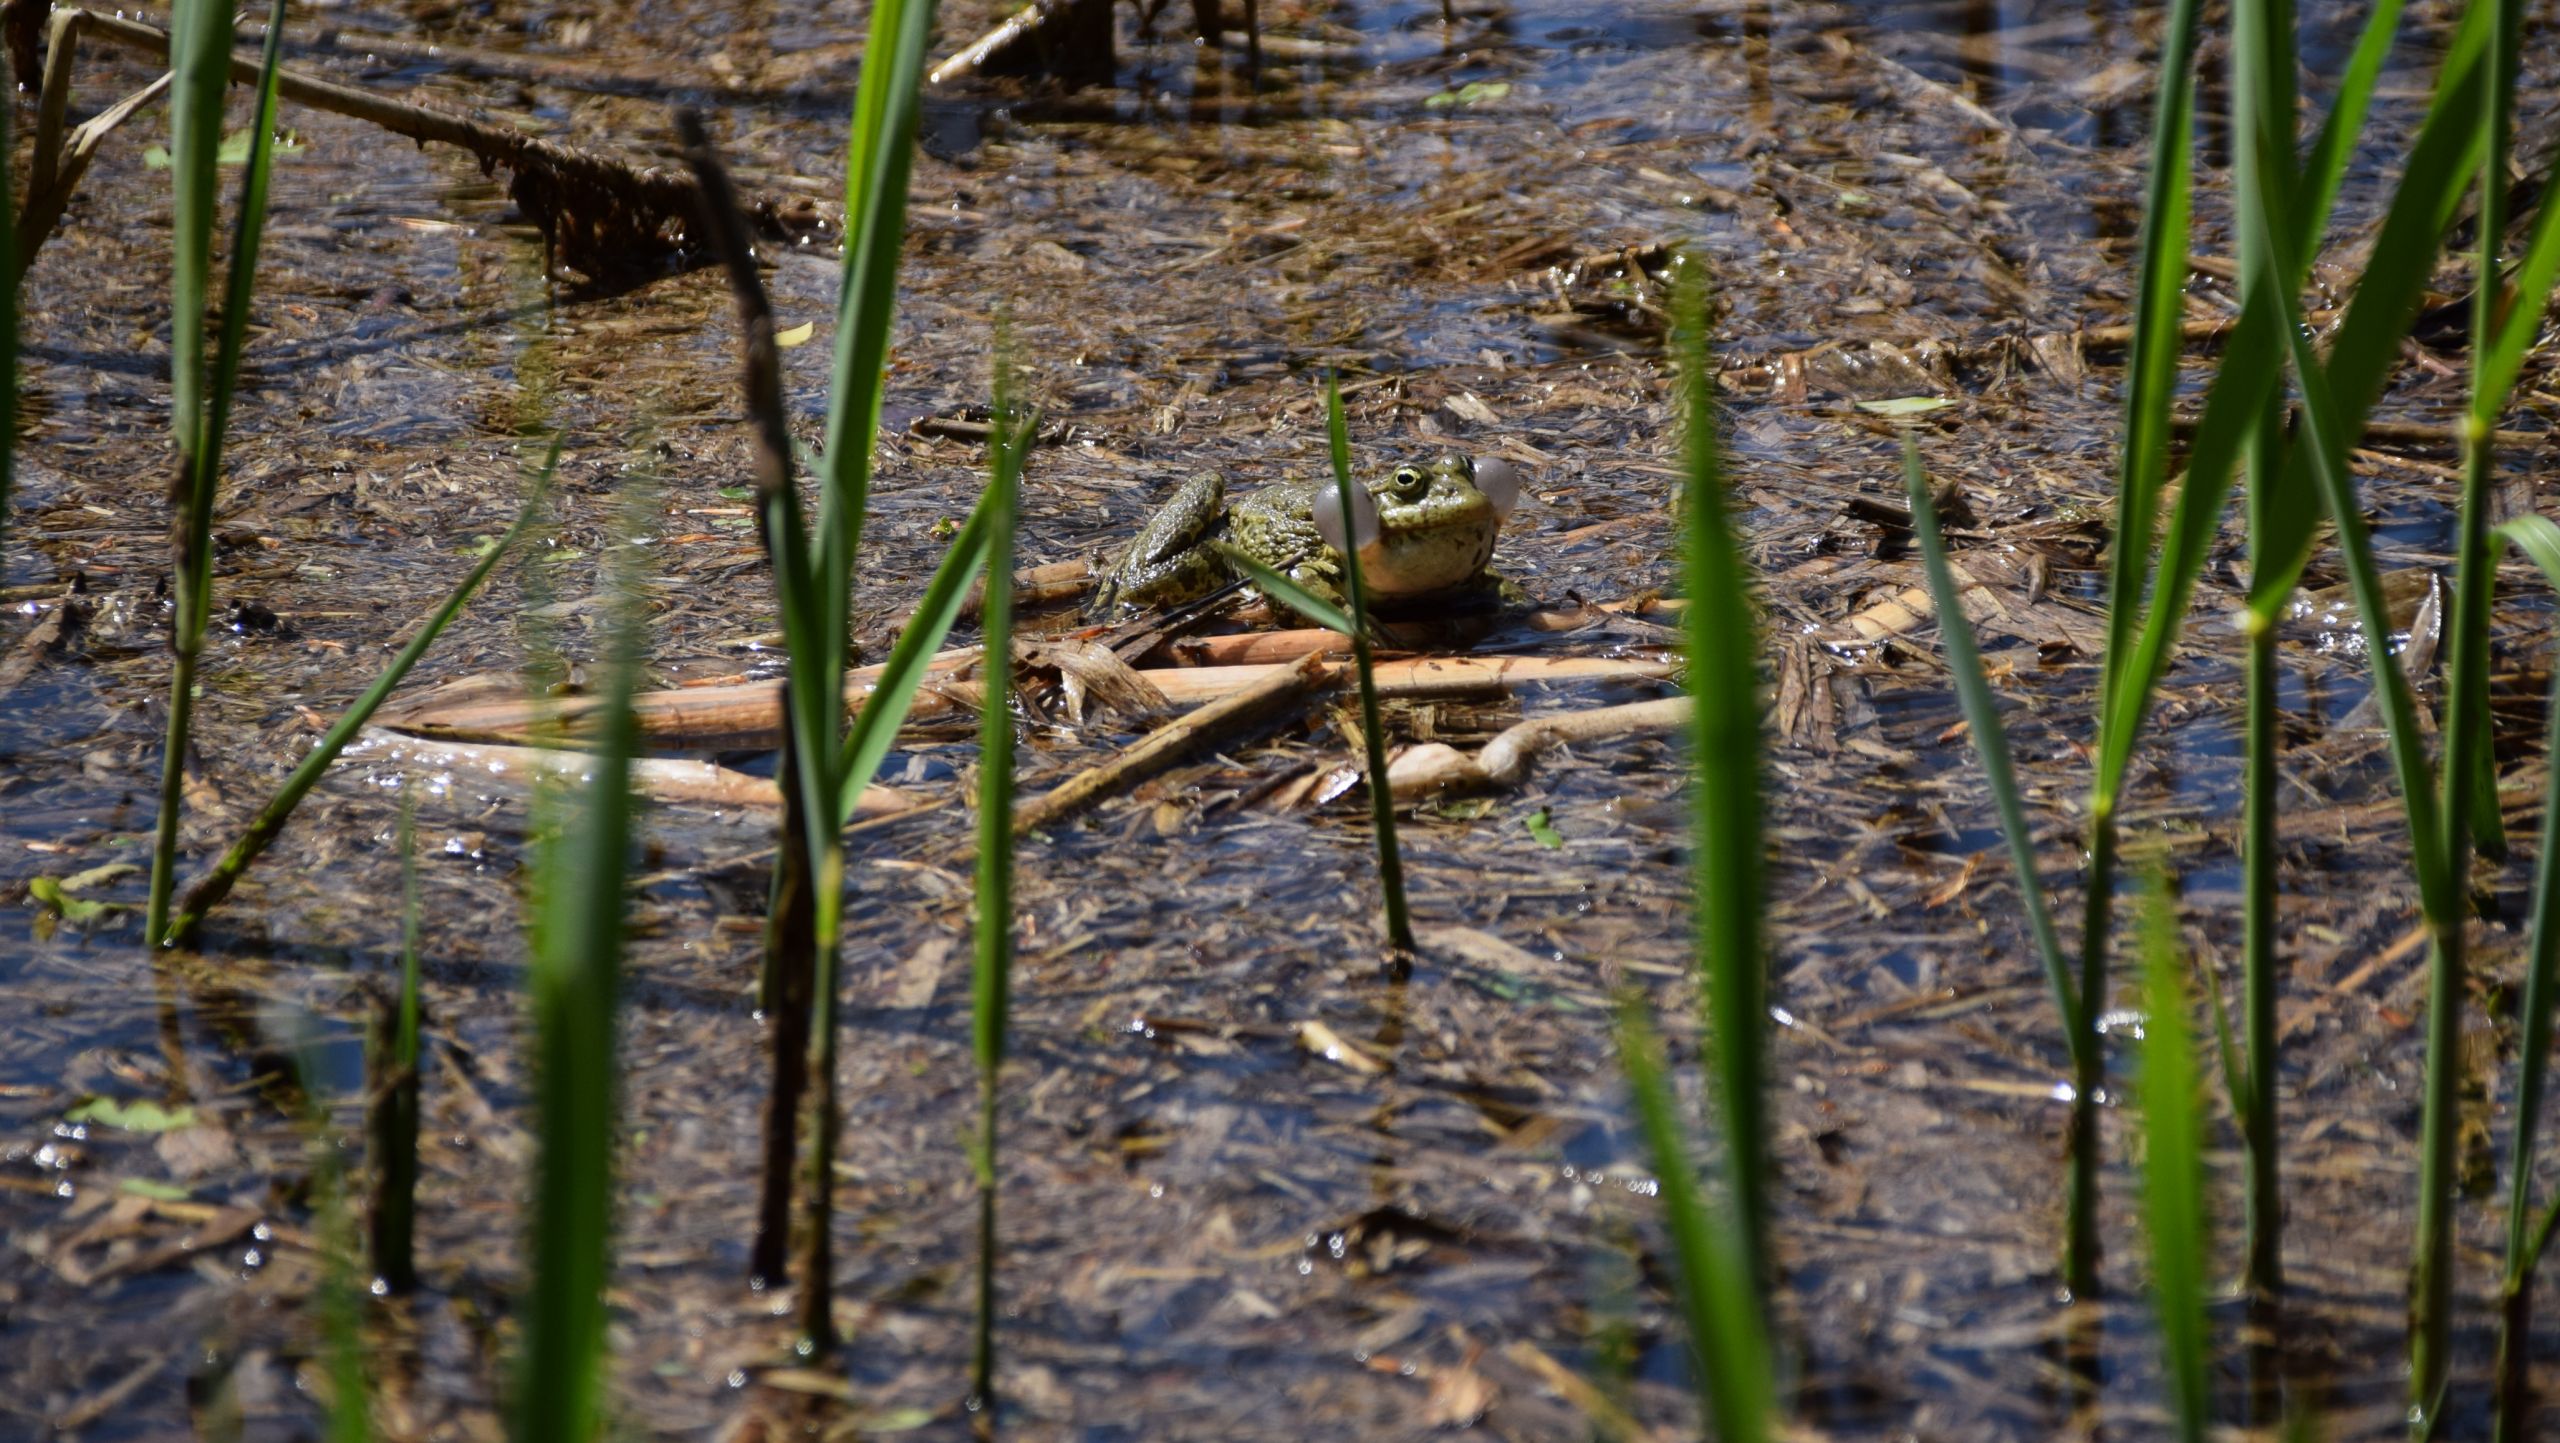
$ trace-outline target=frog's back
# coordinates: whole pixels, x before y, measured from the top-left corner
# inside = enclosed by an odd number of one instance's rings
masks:
[[[1329,551],[1313,520],[1314,483],[1285,482],[1260,488],[1232,504],[1229,521],[1229,540],[1254,558],[1278,569]]]

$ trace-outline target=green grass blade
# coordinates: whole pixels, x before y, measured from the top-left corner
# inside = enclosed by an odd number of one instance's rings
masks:
[[[1412,953],[1416,946],[1408,913],[1379,704],[1373,671],[1365,586],[1356,547],[1343,553],[1345,593],[1350,604],[1348,617],[1361,702],[1361,721],[1388,941],[1399,952]],[[1328,449],[1342,516],[1354,516],[1349,447],[1338,379],[1329,369],[1326,376]]]
[[[2234,1114],[2246,1129],[2252,1108],[2252,1089],[2242,1067],[2223,991],[2218,977],[2210,967],[2200,967],[2206,986],[2215,1039],[2221,1064],[2221,1079]]]
[[[2481,112],[2483,154],[2475,224],[2478,229],[2471,341],[2473,354],[2471,411],[2463,436],[2465,475],[2452,633],[2457,644],[2452,653],[2446,726],[2459,745],[2448,743],[2448,833],[2456,849],[2477,835],[2483,854],[2504,861],[2489,700],[2489,612],[2497,571],[2489,537],[2495,420],[2507,401],[2508,385],[2495,373],[2503,336],[2515,332],[2502,313],[2500,287],[2509,211],[2509,170],[2522,23],[2522,0],[2490,0],[2495,13],[2488,62],[2491,79]],[[2464,805],[2457,813],[2450,798],[2455,787],[2465,788]],[[2545,293],[2532,292],[2538,312]],[[2457,849],[2458,867],[2469,861]]]
[[[1660,1185],[1666,1225],[1673,1244],[1675,1292],[1686,1319],[1712,1437],[1722,1443],[1756,1443],[1770,1436],[1774,1389],[1772,1352],[1737,1220],[1719,1227],[1701,1193],[1665,1075],[1662,1051],[1639,998],[1630,997],[1621,1011],[1618,1051]]]
[[[930,0],[881,0],[874,5],[850,124],[845,179],[846,237],[824,445],[826,468],[821,480],[814,578],[830,629],[821,640],[839,667],[847,650],[854,559],[859,549],[892,326],[924,61],[936,7]]]
[[[418,1177],[418,1139],[423,1086],[420,1070],[420,987],[422,912],[416,854],[415,791],[403,788],[398,840],[402,866],[402,934],[401,985],[380,1045],[376,1050],[379,1095],[374,1104],[371,1133],[374,1194],[370,1232],[372,1272],[383,1292],[397,1296],[412,1291],[417,1283],[414,1255],[415,1190]]]
[[[2523,1256],[2523,1270],[2528,1277],[2539,1265],[2555,1232],[2560,1230],[2560,1204],[2555,1204],[2544,1212],[2531,1241]]]
[[[2560,174],[2546,173],[2544,192],[2523,255],[2511,273],[2502,323],[2476,371],[2479,394],[2487,400],[2490,414],[2502,410],[2519,374],[2522,362],[2547,310],[2555,280],[2560,280],[2560,194],[2555,194],[2553,183]]]
[[[264,218],[264,174],[254,164],[244,186],[219,360],[211,378],[205,370],[204,325],[209,289],[222,116],[230,62],[230,11],[205,0],[190,0],[173,16],[171,128],[172,216],[172,422],[178,462],[172,479],[174,606],[170,644],[173,660],[145,932],[147,946],[166,937],[198,667],[211,606],[211,525],[222,434],[254,277],[255,249]],[[271,117],[277,37],[272,24],[261,93],[261,114]],[[256,144],[263,149],[268,131],[260,130]]]
[[[2140,724],[2184,624],[2194,585],[2219,539],[2225,509],[2247,439],[2277,392],[2283,360],[2278,314],[2272,298],[2252,297],[2226,340],[2223,361],[2190,442],[2185,480],[2161,539],[2149,605],[2121,681],[2106,695],[2107,714],[2097,769],[2110,797],[2121,782]]]
[[[600,1429],[617,1108],[616,1015],[624,935],[626,871],[635,811],[628,775],[640,738],[631,707],[644,642],[634,548],[626,535],[618,546],[609,587],[614,597],[603,706],[598,715],[595,762],[574,823],[542,846],[535,879],[537,916],[528,984],[534,1048],[534,1107],[539,1148],[527,1258],[534,1260],[527,1294],[511,1431],[518,1443],[586,1443]]]
[[[676,116],[680,142],[702,193],[701,213],[712,244],[728,275],[740,326],[743,398],[754,437],[755,487],[759,534],[775,579],[778,613],[787,653],[786,721],[800,765],[797,816],[813,858],[835,834],[833,800],[837,789],[826,765],[836,757],[841,723],[846,593],[830,603],[821,587],[796,483],[771,306],[754,263],[751,243],[729,178],[700,116],[686,109]],[[788,825],[796,811],[787,807],[782,822]]]
[[[371,1397],[362,1337],[363,1292],[356,1279],[356,1230],[345,1177],[329,1134],[327,1108],[315,1102],[312,1108],[313,1212],[322,1255],[317,1303],[330,1388],[325,1435],[330,1443],[369,1443]],[[319,1074],[316,1068],[305,1066],[306,1085]]]
[[[2438,241],[2456,211],[2474,156],[2485,19],[2465,15],[2439,72],[2438,88],[2329,361],[2334,391],[2357,428],[2378,394],[2421,295]],[[2282,373],[2284,342],[2274,296],[2248,295],[2189,445],[2187,479],[2164,537],[2150,604],[2124,684],[2109,689],[2099,767],[2120,778],[2148,701],[2183,625],[2193,586],[2217,539],[2236,463]],[[2296,445],[2270,493],[2263,532],[2251,538],[2256,557],[2250,602],[2253,624],[2273,625],[2302,570],[2323,507],[2305,453]],[[2338,110],[2302,174],[2305,188],[2335,187],[2335,171],[2357,138]],[[2297,243],[2294,275],[2298,281],[2309,258]],[[2342,103],[2362,99],[2342,90]]]
[[[2210,1420],[2210,1357],[2205,1315],[2209,1252],[2204,1201],[2203,1130],[2189,1004],[2176,931],[2175,909],[2164,878],[2155,878],[2144,909],[2143,944],[2147,1014],[2140,1076],[2147,1147],[2144,1166],[2144,1216],[2152,1247],[2155,1300],[2179,1438],[2201,1443]]]
[[[167,926],[163,946],[191,946],[204,918],[227,897],[239,879],[281,831],[299,805],[373,715],[456,618],[489,575],[502,562],[541,513],[561,450],[563,437],[556,434],[520,514],[366,690],[328,730],[209,873],[192,886]]]
[[[2262,167],[2257,188],[2238,197],[2239,205],[2259,208],[2242,257],[2249,284],[2275,293],[2307,424],[2298,454],[2307,456],[2335,531],[2373,669],[2410,833],[2413,867],[2431,937],[2427,1096],[2423,1111],[2415,1275],[2413,1284],[2411,1398],[2414,1418],[2430,1417],[2446,1381],[2452,1254],[2453,1093],[2462,995],[2463,858],[2467,856],[2439,807],[2408,680],[2388,647],[2390,632],[2379,580],[2348,464],[2345,427],[2326,372],[2300,327],[2282,262],[2294,252],[2284,201]],[[2273,149],[2271,125],[2262,121],[2255,135],[2237,135],[2234,142]],[[2454,731],[2450,743],[2459,749],[2465,738]]]
[[[2513,1112],[2518,1121],[2511,1138],[2508,1278],[2512,1286],[2526,1257],[2528,1200],[2542,1099],[2547,1088],[2554,1004],[2560,1000],[2560,769],[2552,769],[2547,777],[2541,844],[2537,859],[2524,994],[2520,1009],[2519,1082]],[[2539,514],[2523,516],[2498,528],[2494,536],[2524,553],[2541,570],[2548,584],[2560,588],[2560,525]],[[2560,745],[2560,696],[2551,711],[2555,745]]]
[[[218,335],[198,466],[216,478],[254,292],[256,261],[261,243],[273,165],[273,143],[285,0],[271,0],[248,154],[225,281],[222,320]],[[209,484],[201,491],[209,503],[212,488]],[[200,524],[209,524],[209,513],[198,518]]]
[[[2342,438],[2357,434],[2395,365],[2442,240],[2480,163],[2478,118],[2487,81],[2488,7],[2470,6],[2457,27],[2440,68],[2433,97],[2347,313],[2326,350],[2326,383]],[[2298,579],[2326,501],[2313,474],[2314,459],[2296,439],[2258,552],[2263,559],[2252,579],[2249,610],[2264,622],[2273,623]],[[2232,374],[2228,358],[2216,388]],[[2278,331],[2277,341],[2290,344],[2287,333]],[[2263,373],[2248,385],[2273,378]],[[2297,233],[2288,216],[2288,235]]]
[[[1721,461],[1703,265],[1693,258],[1681,267],[1673,341],[1685,419],[1684,552],[1686,683],[1691,700],[1693,890],[1695,895],[1694,949],[1717,1077],[1715,1102],[1722,1110],[1730,1183],[1746,1265],[1754,1280],[1767,1279],[1767,1197],[1771,1187],[1764,1081],[1768,1002],[1763,926],[1762,738],[1758,627]]]
[[[171,16],[170,171],[172,182],[172,303],[171,322],[172,426],[182,472],[190,470],[202,436],[208,389],[205,367],[205,322],[211,294],[211,247],[218,203],[218,159],[232,39],[231,6],[210,0],[177,0]]]
[[[839,827],[851,820],[861,794],[875,776],[930,669],[930,663],[963,610],[970,587],[987,563],[994,525],[992,492],[982,497],[956,535],[882,667],[882,672],[844,739],[839,760],[840,790],[836,815]]]
[[[2193,66],[2198,0],[2177,0],[2170,8],[2162,46],[2144,216],[2141,227],[2117,492],[2117,530],[2110,552],[2108,635],[2100,682],[2101,757],[2092,789],[2109,814],[2140,709],[2122,715],[2111,701],[2129,682],[2125,668],[2150,577],[2159,495],[2166,478],[2171,409],[2182,345],[2193,149]]]
[[[973,1047],[979,1074],[980,1119],[973,1161],[980,1198],[980,1250],[972,1377],[973,1407],[994,1409],[998,1086],[1006,1049],[1013,957],[1013,863],[1014,723],[1011,706],[1012,575],[1016,508],[1025,449],[1031,444],[1037,417],[1019,420],[1014,413],[1008,349],[1000,323],[990,433],[988,569],[982,608],[986,655],[980,737],[975,942],[972,1001]]]
[[[2005,734],[1970,625],[1964,615],[1916,443],[1904,437],[1904,470],[1915,533],[1921,542],[1925,570],[1948,659],[1948,670],[1992,792],[2020,889],[2021,901],[2075,1058],[2086,1043],[2084,1003],[2072,979],[2049,910]]]
[[[2519,1069],[2508,1158],[2507,1237],[2501,1288],[2509,1303],[2499,1350],[2500,1390],[2499,1437],[2529,1437],[2524,1414],[2529,1402],[2522,1374],[2528,1339],[2522,1335],[2530,1315],[2528,1293],[2557,1208],[2544,1216],[2538,1230],[2532,1222],[2533,1186],[2541,1117],[2548,1088],[2555,1005],[2560,1005],[2560,768],[2548,769],[2528,931],[2524,987],[2519,1012]],[[2560,524],[2535,513],[2499,526],[2494,537],[2524,553],[2541,571],[2547,583],[2560,588]],[[2560,749],[2560,675],[2555,675],[2550,745]]]
[[[1212,546],[1231,564],[1240,570],[1273,602],[1320,626],[1350,636],[1357,624],[1349,613],[1319,596],[1293,579],[1239,548],[1221,541],[1212,541]]]
[[[2098,1285],[2098,1094],[2105,1062],[2093,1023],[2097,1001],[2105,984],[2106,930],[2111,908],[2116,832],[2111,819],[2092,816],[2080,980],[2074,981],[2052,920],[2005,735],[1969,621],[1965,617],[1916,445],[1907,434],[1903,443],[1906,489],[1953,682],[1995,801],[2033,939],[2053,993],[2071,1067],[2072,1084],[2062,1277],[2066,1293],[2085,1297]]]
[[[2261,287],[2275,297],[2307,420],[2298,454],[2306,455],[2336,530],[2341,555],[2374,668],[2376,693],[2388,726],[2395,769],[2406,803],[2421,896],[2430,919],[2458,916],[2459,899],[2444,866],[2443,832],[2408,680],[2391,656],[2389,620],[2347,457],[2344,423],[2325,371],[2299,323],[2297,309],[2276,262],[2290,251],[2290,230],[2280,196],[2263,187],[2240,202],[2262,207],[2265,242],[2244,256],[2244,265],[2266,271]]]
[[[2296,196],[2303,251],[2294,258],[2297,269],[2307,267],[2315,257],[2346,169],[2362,130],[2382,66],[2387,60],[2403,8],[2403,0],[2379,0],[2369,12],[2355,49],[2338,79],[2335,97],[2298,178]]]
[[[2488,371],[2499,326],[2500,256],[2506,233],[2509,140],[2520,16],[2514,0],[2490,0],[2494,15],[2486,61],[2490,79],[2479,114],[2481,169],[2475,224],[2479,232],[2475,258],[2471,335],[2473,366],[2470,410],[2463,431],[2463,485],[2455,542],[2455,572],[2445,632],[2445,683],[2442,809],[2450,872],[2466,876],[2475,842],[2485,855],[2503,857],[2488,695],[2488,632],[2495,568],[2488,540],[2492,454],[2490,436],[2505,393],[2491,391]]]
[[[2280,786],[2279,659],[2272,630],[2250,627],[2245,640],[2243,860],[2244,1000],[2249,1038],[2249,1095],[2235,1098],[2249,1166],[2247,1192],[2248,1285],[2259,1298],[2279,1297],[2282,1288],[2281,1183],[2277,1137],[2278,882],[2275,804]],[[2257,166],[2273,166],[2266,187],[2298,195],[2306,183],[2294,170],[2291,143],[2297,106],[2294,19],[2289,0],[2260,0],[2233,7],[2232,126],[2242,133],[2266,124],[2284,143],[2236,148],[2232,158],[2233,185],[2244,192],[2258,185]],[[2287,450],[2284,397],[2276,385],[2260,385],[2255,410],[2240,418],[2242,466],[2248,479],[2245,508],[2251,569],[2265,564],[2259,546],[2272,529],[2267,518],[2281,502]],[[2274,307],[2244,286],[2243,308],[2256,301],[2250,324],[2253,349],[2268,342]],[[2258,224],[2258,209],[2243,205],[2233,216],[2241,246],[2255,243],[2246,228]],[[2224,1052],[2226,1076],[2239,1071],[2236,1055]],[[2270,365],[2267,380],[2280,376],[2280,365]],[[2243,279],[2253,285],[2263,277],[2251,271]]]

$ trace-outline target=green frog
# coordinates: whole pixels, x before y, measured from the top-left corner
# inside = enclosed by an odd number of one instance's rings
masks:
[[[1285,574],[1321,599],[1340,605],[1344,548],[1356,545],[1368,595],[1384,600],[1430,596],[1465,589],[1484,580],[1498,530],[1516,502],[1519,477],[1509,461],[1446,454],[1426,465],[1403,464],[1384,478],[1354,484],[1352,516],[1346,526],[1334,482],[1283,481],[1227,505],[1223,478],[1211,472],[1192,477],[1145,523],[1103,581],[1096,609],[1182,605],[1241,577],[1213,542],[1220,541]]]

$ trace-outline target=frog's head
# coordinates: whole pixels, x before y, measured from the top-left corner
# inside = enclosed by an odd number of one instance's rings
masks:
[[[1313,505],[1313,521],[1327,542],[1340,552],[1357,548],[1368,589],[1382,596],[1415,595],[1458,587],[1480,575],[1491,556],[1496,533],[1513,508],[1518,492],[1517,468],[1497,457],[1478,463],[1458,454],[1447,454],[1426,465],[1402,464],[1385,478],[1352,488],[1352,514],[1346,526],[1335,490],[1319,489]]]

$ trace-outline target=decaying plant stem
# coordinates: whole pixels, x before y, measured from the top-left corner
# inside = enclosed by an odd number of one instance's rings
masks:
[[[642,167],[428,105],[399,100],[284,68],[277,84],[282,99],[366,122],[418,142],[448,144],[471,151],[487,173],[501,166],[509,170],[508,195],[542,232],[555,261],[593,278],[657,266],[687,250],[698,202],[695,177],[681,170]],[[67,52],[67,41],[83,34],[166,61],[170,37],[159,28],[115,15],[65,8],[54,13],[51,45]],[[782,215],[799,206],[763,201],[750,211],[757,224],[783,229]],[[233,80],[255,82],[259,67],[256,56],[235,52],[230,61]],[[68,54],[47,61],[46,95],[67,84]],[[35,174],[54,162],[40,125]],[[67,167],[56,185],[64,202],[78,172]]]

